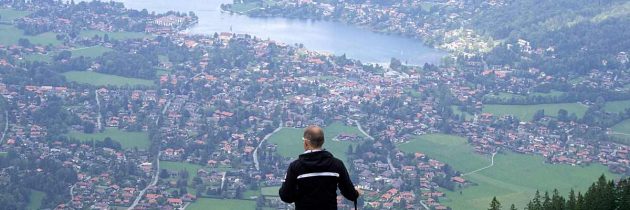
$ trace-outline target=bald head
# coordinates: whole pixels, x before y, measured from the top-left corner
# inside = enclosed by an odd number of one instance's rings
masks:
[[[305,128],[303,136],[309,143],[313,148],[321,148],[324,143],[324,134],[323,130],[318,126],[312,125]]]

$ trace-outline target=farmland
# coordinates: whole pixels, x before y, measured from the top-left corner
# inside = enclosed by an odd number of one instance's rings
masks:
[[[504,154],[499,154],[495,157],[493,166],[484,170],[463,177],[477,184],[454,192],[443,189],[447,197],[440,199],[442,203],[454,209],[485,209],[494,195],[501,201],[511,201],[503,205],[509,206],[513,202],[518,208],[522,208],[536,190],[550,191],[556,188],[565,195],[571,188],[583,191],[603,173],[608,177],[617,177],[608,171],[606,167],[601,165],[593,165],[586,167],[563,165],[556,165],[544,163],[544,158],[539,156],[519,154],[508,152]],[[472,148],[466,142],[464,138],[440,134],[421,136],[409,142],[398,145],[400,149],[407,153],[414,152],[421,152],[430,157],[451,165],[455,169],[465,173],[490,164],[490,158],[486,155],[481,155],[473,152]]]

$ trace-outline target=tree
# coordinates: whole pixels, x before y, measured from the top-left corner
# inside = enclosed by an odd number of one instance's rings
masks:
[[[510,210],[517,210],[517,209],[513,203],[510,207]]]
[[[401,61],[395,58],[391,58],[391,59],[389,67],[394,70],[398,70],[402,65]]]
[[[493,197],[493,198],[490,204],[490,208],[487,210],[499,210],[501,209],[501,205],[499,201],[495,198],[497,197]]]

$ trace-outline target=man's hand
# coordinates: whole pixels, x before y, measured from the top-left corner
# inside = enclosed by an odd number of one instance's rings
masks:
[[[360,188],[356,187],[355,186],[355,190],[358,192],[359,196],[363,195],[363,192]]]

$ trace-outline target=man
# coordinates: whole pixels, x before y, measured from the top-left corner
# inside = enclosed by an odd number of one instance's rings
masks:
[[[306,210],[310,209],[325,210],[333,210],[337,209],[336,191],[338,186],[341,193],[345,198],[354,202],[356,208],[356,202],[360,194],[359,190],[355,188],[342,161],[336,158],[329,152],[322,149],[324,142],[324,134],[322,129],[317,126],[309,126],[304,130],[303,139],[305,152],[299,156],[298,160],[293,161],[289,167],[284,181],[279,191],[280,198],[287,203],[295,203],[296,210]]]

